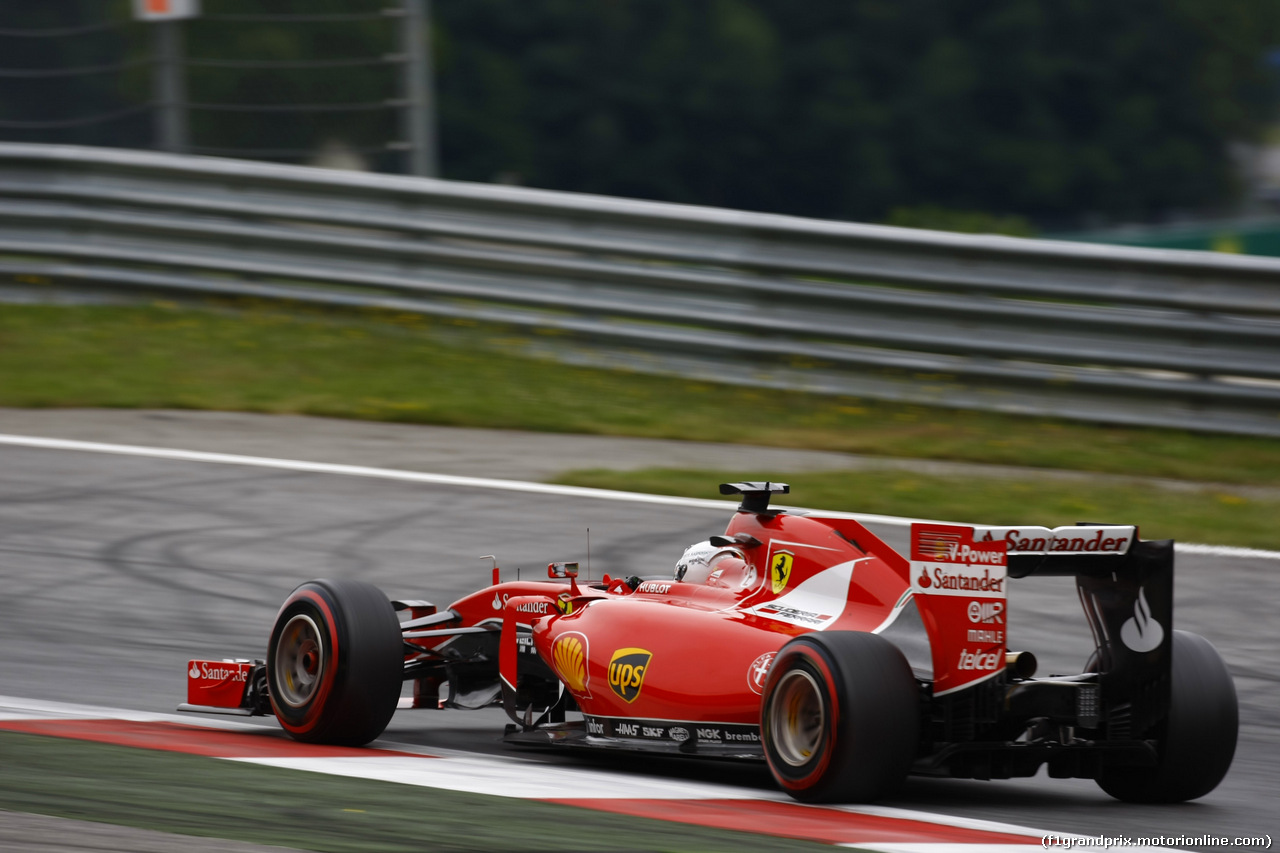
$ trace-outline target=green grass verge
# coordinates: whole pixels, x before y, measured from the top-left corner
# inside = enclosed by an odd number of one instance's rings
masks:
[[[1172,491],[1139,485],[994,478],[937,477],[896,471],[863,471],[786,474],[779,472],[724,472],[650,469],[632,472],[590,470],[570,472],[556,479],[562,484],[659,494],[723,499],[715,489],[720,482],[748,479],[770,479],[789,483],[792,493],[774,503],[824,509],[998,525],[1029,524],[1053,527],[1084,521],[1139,524],[1143,538],[1273,549],[1280,548],[1276,522],[1280,515],[1280,500],[1246,497],[1227,489]]]
[[[552,365],[516,355],[530,337],[507,329],[451,323],[380,311],[342,312],[241,303],[210,310],[160,303],[147,306],[0,306],[0,406],[57,407],[183,408],[305,414],[390,421],[759,444],[893,456],[1035,466],[1228,483],[1280,485],[1280,440],[1092,425],[1048,419],[944,410],[846,398],[739,388],[664,377]]]
[[[604,813],[565,806],[241,764],[222,760],[0,731],[0,808],[184,834],[340,853],[381,853],[385,851],[605,851],[609,850],[710,851],[830,850],[825,845]]]

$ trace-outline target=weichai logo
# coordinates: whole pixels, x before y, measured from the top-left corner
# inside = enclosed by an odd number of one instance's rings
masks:
[[[624,648],[615,651],[609,664],[608,677],[610,688],[627,703],[632,703],[639,696],[652,653],[641,648]]]

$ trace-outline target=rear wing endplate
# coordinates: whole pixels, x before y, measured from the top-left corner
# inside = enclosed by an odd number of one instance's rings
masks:
[[[1167,710],[1173,624],[1173,541],[1141,541],[1136,526],[1087,524],[1052,529],[1032,526],[996,527],[918,523],[912,525],[912,588],[933,648],[935,691],[964,688],[999,673],[1005,647],[1006,580],[1031,576],[1073,576],[1097,651],[1088,666],[1099,675],[1104,702],[1113,708],[1128,705],[1124,717],[1135,731],[1143,731]]]

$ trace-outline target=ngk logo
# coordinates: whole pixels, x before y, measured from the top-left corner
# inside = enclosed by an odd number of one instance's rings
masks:
[[[971,601],[968,606],[968,619],[974,623],[988,623],[1003,624],[1004,601]]]

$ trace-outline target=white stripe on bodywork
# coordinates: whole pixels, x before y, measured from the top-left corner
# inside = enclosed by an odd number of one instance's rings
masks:
[[[837,620],[843,612],[848,601],[849,589],[854,566],[870,558],[864,557],[827,568],[806,580],[787,593],[774,599],[743,609],[748,613],[761,617],[790,624],[822,630]],[[814,614],[815,619],[811,621],[786,615],[786,611]],[[818,616],[827,617],[819,621]]]

